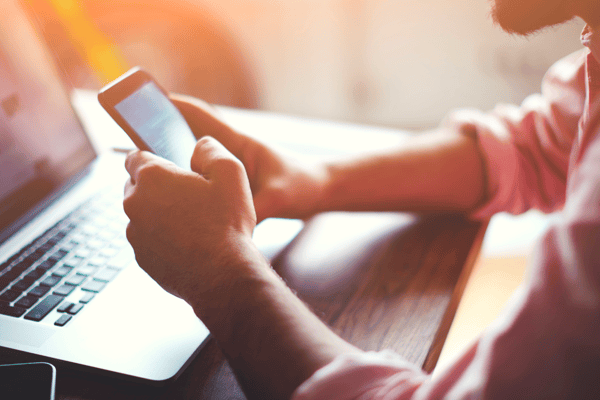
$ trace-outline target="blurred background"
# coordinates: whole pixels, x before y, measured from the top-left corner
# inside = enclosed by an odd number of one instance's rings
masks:
[[[520,38],[503,33],[489,18],[489,0],[129,0],[27,0],[28,4],[44,28],[45,35],[63,66],[65,78],[74,86],[97,89],[131,66],[140,65],[150,71],[167,89],[200,97],[212,103],[259,109],[312,117],[381,125],[405,129],[423,129],[435,126],[450,109],[467,106],[487,110],[499,102],[521,102],[527,94],[539,91],[542,76],[554,61],[580,48],[579,37],[584,22],[576,20],[557,28],[548,29],[530,38]]]

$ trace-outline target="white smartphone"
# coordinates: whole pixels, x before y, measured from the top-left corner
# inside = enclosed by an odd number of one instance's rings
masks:
[[[185,119],[174,104],[169,100],[167,92],[146,72],[139,68],[135,67],[100,90],[98,97],[99,102],[109,114],[130,137],[139,149],[152,152],[168,160],[189,171],[191,158],[196,144],[196,139]]]

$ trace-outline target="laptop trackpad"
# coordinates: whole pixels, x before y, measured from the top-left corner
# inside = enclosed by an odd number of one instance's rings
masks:
[[[31,322],[11,319],[10,324],[3,324],[0,318],[0,346],[3,346],[5,342],[9,342],[32,347],[39,347],[55,333],[56,333],[56,329],[40,325],[33,327],[32,326]]]

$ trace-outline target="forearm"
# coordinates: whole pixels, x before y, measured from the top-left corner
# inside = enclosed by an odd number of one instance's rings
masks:
[[[244,272],[220,286],[215,300],[192,302],[196,312],[210,330],[227,358],[246,394],[251,398],[287,399],[295,389],[318,369],[329,363],[339,354],[359,351],[329,330],[291,291],[271,268],[253,245],[242,243],[235,261],[226,262],[240,263],[239,270]]]
[[[416,136],[394,149],[390,149],[377,154],[327,164],[328,178],[315,212],[331,210],[366,211],[393,211],[398,210],[421,211],[470,211],[484,199],[484,174],[482,162],[475,139],[467,135],[450,130],[440,129]]]

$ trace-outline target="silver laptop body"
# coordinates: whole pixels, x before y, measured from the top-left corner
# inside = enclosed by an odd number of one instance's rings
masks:
[[[71,106],[69,96],[38,33],[27,18],[17,0],[6,0],[3,5],[4,16],[0,25],[0,266],[0,279],[50,236],[61,240],[45,241],[53,248],[24,270],[19,278],[24,280],[28,274],[43,271],[49,260],[54,264],[48,272],[16,298],[8,301],[19,291],[10,289],[15,282],[0,290],[0,311],[0,346],[37,355],[42,359],[67,363],[75,367],[96,369],[130,379],[160,384],[177,377],[207,339],[209,332],[186,303],[162,290],[135,262],[132,250],[115,224],[125,226],[126,220],[119,202],[126,176],[122,157],[108,154],[97,157]],[[95,280],[94,275],[69,270],[68,265],[73,259],[81,260],[86,254],[115,257],[115,268],[108,264],[101,268],[112,273],[111,279]],[[32,311],[49,296],[56,296],[70,278],[79,280],[67,295],[38,321]],[[47,277],[54,285],[20,316],[9,315],[15,310],[21,312],[16,304],[25,304],[24,297],[38,295],[46,289],[34,290]],[[76,223],[90,219],[102,222],[90,235],[99,239],[90,244],[80,243],[89,232],[81,230]],[[92,209],[92,214],[98,204],[109,207],[108,217],[78,217]],[[61,308],[67,303],[72,304],[73,315]],[[68,224],[65,236],[53,234]],[[116,235],[102,235],[109,225]],[[61,317],[69,321],[63,326],[56,325]],[[64,257],[57,261],[52,254]],[[24,248],[24,253],[11,261]],[[27,250],[33,241],[35,248]],[[92,297],[87,303],[79,301]]]

